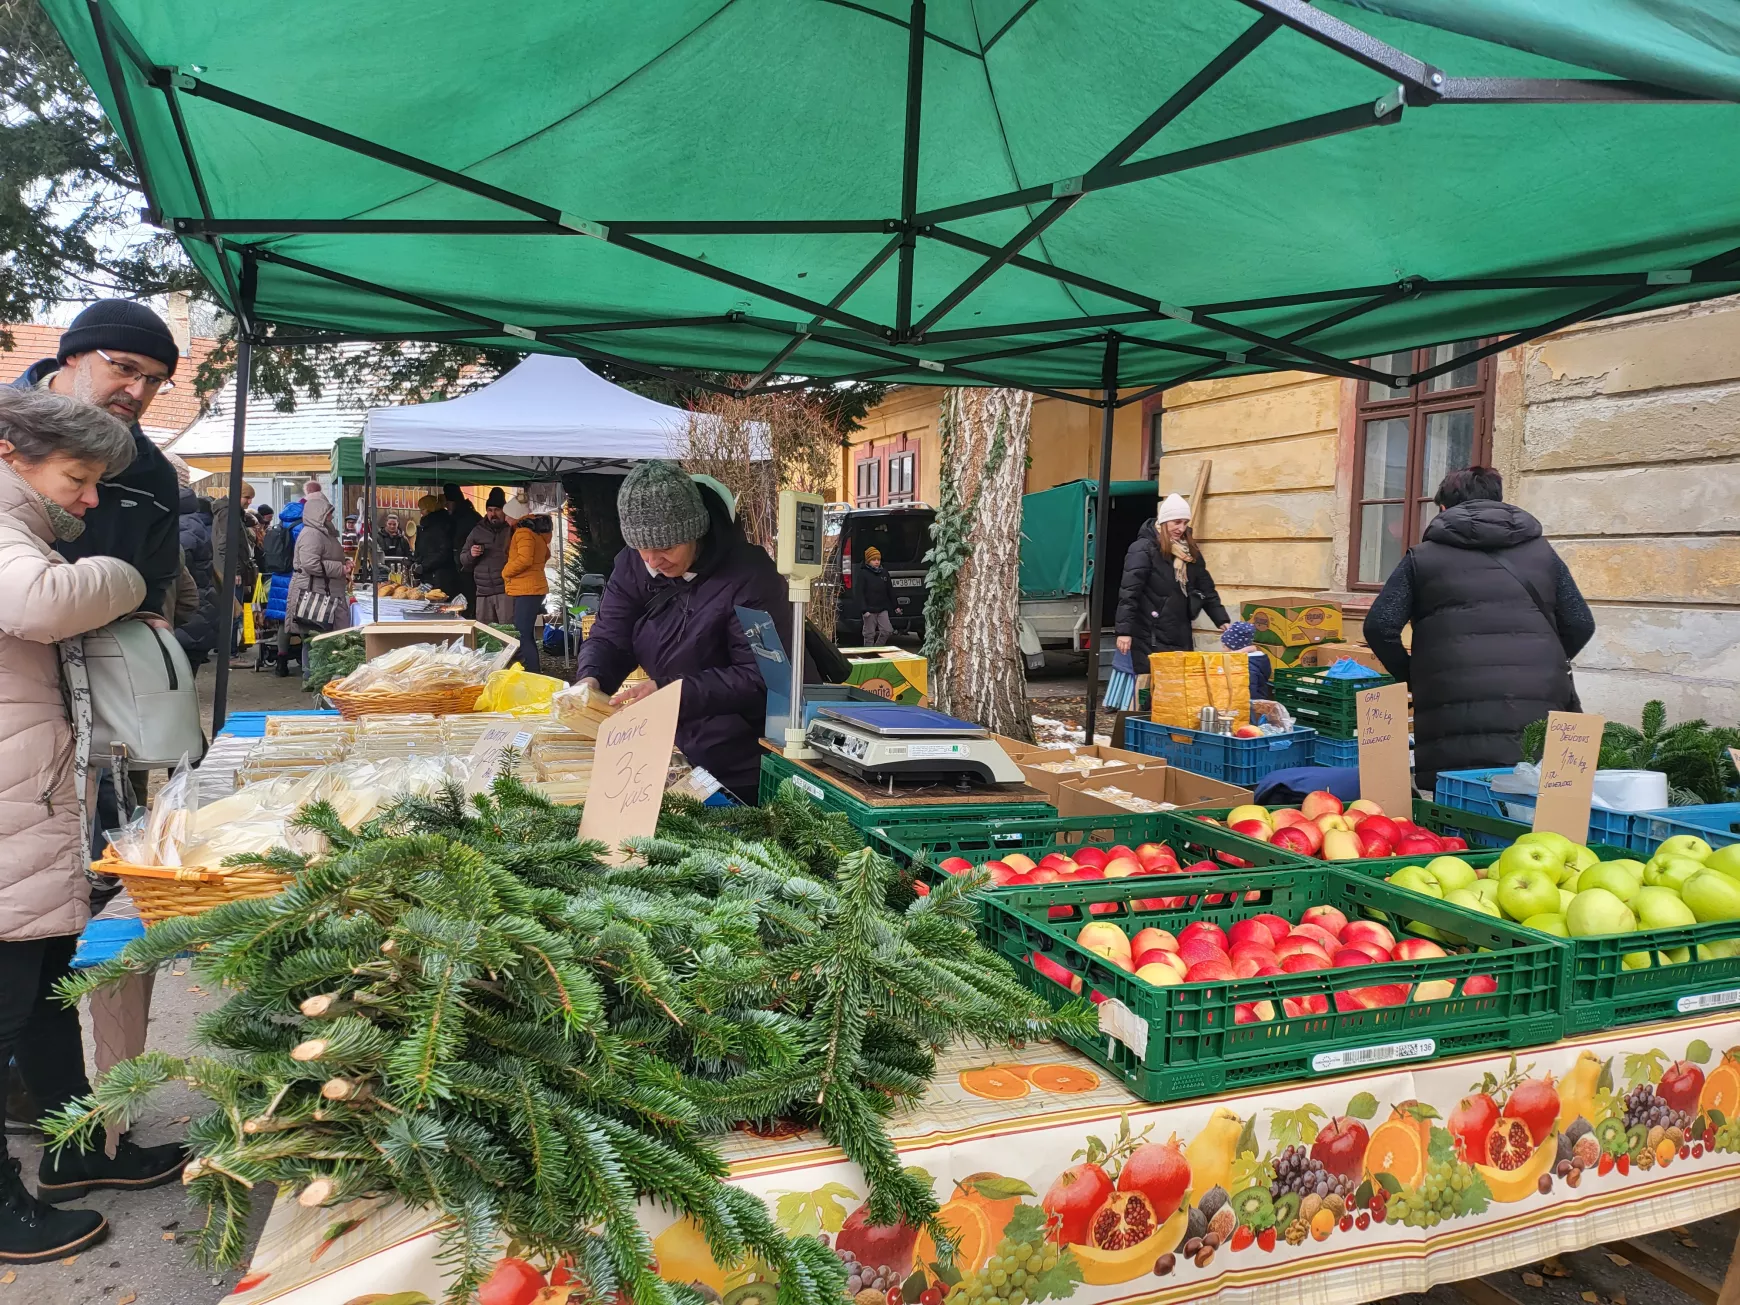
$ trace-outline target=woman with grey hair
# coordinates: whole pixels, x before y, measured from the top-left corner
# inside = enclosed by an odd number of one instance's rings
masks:
[[[13,1059],[44,1113],[88,1092],[78,1013],[54,999],[54,984],[64,976],[89,913],[88,855],[79,789],[89,729],[76,730],[63,682],[61,641],[74,640],[139,608],[146,584],[132,564],[98,555],[68,563],[52,546],[80,537],[86,512],[98,504],[98,482],[128,467],[135,445],[128,428],[101,409],[45,390],[0,389],[0,794],[0,842],[8,854],[0,860],[0,1066]],[[53,1207],[101,1188],[143,1188],[175,1180],[185,1159],[180,1146],[143,1148],[123,1139],[115,1157],[68,1148],[40,1160],[37,1197],[25,1190],[18,1160],[0,1157],[0,1262],[32,1263],[71,1255],[102,1238],[108,1225],[100,1212]]]

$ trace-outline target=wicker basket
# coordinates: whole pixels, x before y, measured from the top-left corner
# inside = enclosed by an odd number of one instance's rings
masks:
[[[322,694],[347,721],[375,715],[419,713],[438,716],[471,713],[485,686],[480,684],[435,691],[413,691],[385,688],[350,691],[339,690],[337,680],[324,686]]]
[[[110,847],[93,867],[96,872],[120,878],[147,925],[173,917],[195,915],[232,901],[275,895],[293,881],[291,876],[260,869],[211,870],[141,866],[123,862]]]

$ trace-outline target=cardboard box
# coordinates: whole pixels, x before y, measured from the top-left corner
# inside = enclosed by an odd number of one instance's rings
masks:
[[[1301,650],[1299,658],[1294,664],[1301,667],[1327,667],[1342,659],[1350,659],[1381,674],[1388,674],[1376,655],[1369,647],[1338,642],[1312,646]]]
[[[1061,787],[1056,800],[1060,817],[1138,814],[1098,796],[1096,791],[1108,787],[1116,787],[1152,801],[1170,803],[1178,810],[1187,810],[1237,806],[1253,802],[1251,790],[1171,767],[1160,767],[1131,772],[1114,772],[1072,780]]]
[[[1302,649],[1322,643],[1339,643],[1343,637],[1342,614],[1338,604],[1291,597],[1250,599],[1241,605],[1242,617],[1256,626],[1255,642],[1267,649],[1277,665],[1290,666],[1297,663]]]
[[[1039,763],[1061,760],[1076,755],[1087,755],[1118,763],[1115,768],[1092,771],[1093,778],[1118,774],[1131,774],[1143,768],[1163,768],[1166,764],[1163,758],[1102,745],[1072,747],[1065,749],[1040,749],[1016,760],[1022,769],[1028,784],[1047,793],[1055,804],[1059,789],[1068,782],[1089,777],[1081,772],[1056,772],[1038,769]]]
[[[481,630],[505,644],[508,658],[518,648],[519,639],[475,620],[450,620],[382,622],[338,630],[315,636],[312,643],[346,634],[360,632],[364,638],[365,660],[373,660],[386,653],[405,646],[423,643],[450,643],[458,637],[468,649],[477,647],[477,632]]]
[[[922,706],[926,699],[928,680],[928,663],[924,657],[895,647],[841,649],[853,668],[844,683],[862,688],[894,701]]]
[[[1046,751],[1035,744],[992,732],[988,735],[991,741],[999,744],[1012,761],[1019,763],[1034,754]]]

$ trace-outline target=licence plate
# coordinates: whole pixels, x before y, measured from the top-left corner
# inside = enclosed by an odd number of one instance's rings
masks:
[[[923,577],[893,577],[892,582],[892,588],[921,588],[925,582]]]

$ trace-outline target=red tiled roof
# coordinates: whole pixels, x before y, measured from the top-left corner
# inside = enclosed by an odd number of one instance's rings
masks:
[[[219,344],[215,339],[196,337],[191,340],[190,355],[183,358],[176,368],[176,388],[158,395],[146,413],[142,426],[160,443],[184,430],[201,414],[202,404],[194,389],[193,379],[202,361]],[[0,351],[0,384],[9,383],[40,359],[55,356],[63,327],[39,324],[0,325],[13,339],[13,349]]]

